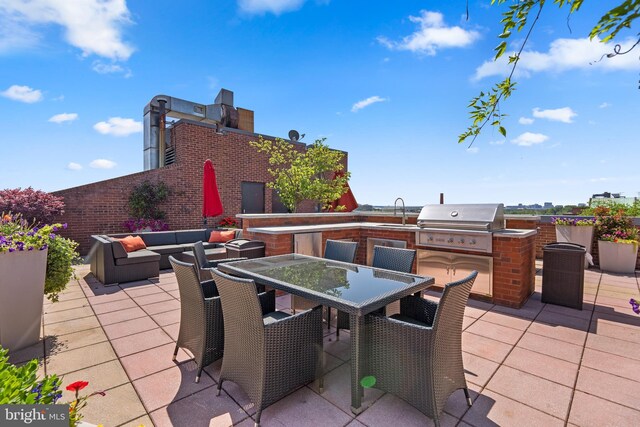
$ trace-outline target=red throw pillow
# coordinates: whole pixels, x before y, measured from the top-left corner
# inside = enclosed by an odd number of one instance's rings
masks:
[[[235,236],[235,232],[234,230],[222,231],[215,231],[215,230],[211,232],[208,242],[211,243],[224,243],[228,241],[233,239]]]
[[[136,251],[142,249],[146,249],[146,245],[140,236],[135,236],[135,237],[131,235],[121,239],[118,239],[121,243],[127,252],[131,252]]]

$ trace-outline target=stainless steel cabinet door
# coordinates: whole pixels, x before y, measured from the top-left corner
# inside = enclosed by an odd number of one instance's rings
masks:
[[[314,233],[299,233],[294,235],[294,252],[299,254],[320,257],[322,257],[322,233],[318,232]]]
[[[473,293],[492,296],[492,269],[493,259],[489,257],[459,254],[455,254],[452,261],[452,281],[462,280],[475,270],[479,272],[472,288]]]

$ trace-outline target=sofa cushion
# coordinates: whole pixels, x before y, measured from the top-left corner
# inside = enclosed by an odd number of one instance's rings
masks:
[[[147,247],[147,249],[156,253],[165,255],[169,254],[174,254],[183,252],[186,249],[181,245],[174,244],[172,245],[150,246]]]
[[[124,238],[117,239],[121,245],[122,245],[126,252],[132,252],[146,248],[145,242],[143,240],[140,236],[128,236]]]
[[[176,240],[175,231],[170,231],[166,232],[157,232],[141,233],[140,235],[148,247],[152,246],[173,245],[177,244]]]
[[[159,262],[161,255],[146,249],[142,249],[134,252],[130,252],[126,258],[120,258],[115,260],[115,265],[130,265],[143,263],[150,262]]]
[[[213,243],[203,242],[203,248],[208,249],[224,247],[224,243]],[[179,245],[186,251],[192,251],[193,249],[194,243],[184,243]]]
[[[226,242],[235,238],[235,230],[231,230],[219,231],[213,230],[215,231],[211,231],[208,241],[210,243],[222,243]]]
[[[127,252],[121,241],[116,239],[112,239],[112,248],[114,259],[122,258],[126,258],[127,256]]]
[[[198,230],[189,230],[177,231],[175,232],[176,238],[176,244],[193,243],[199,241],[203,241],[208,239],[208,234],[205,235],[205,229],[200,229]]]

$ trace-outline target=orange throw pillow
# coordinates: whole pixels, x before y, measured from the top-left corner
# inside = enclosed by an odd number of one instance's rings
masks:
[[[208,242],[211,243],[224,243],[228,241],[233,239],[235,236],[235,230],[221,231],[215,231],[215,230],[211,232]]]
[[[122,244],[126,251],[127,252],[131,252],[136,251],[142,249],[146,249],[146,245],[140,236],[135,236],[131,236],[131,235],[121,239],[118,239]]]

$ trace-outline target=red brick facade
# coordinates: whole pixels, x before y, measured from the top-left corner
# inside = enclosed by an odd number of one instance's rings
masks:
[[[80,243],[80,254],[88,254],[90,235],[125,232],[122,223],[128,219],[128,200],[131,189],[146,180],[156,183],[162,181],[171,189],[169,200],[160,207],[167,213],[166,220],[172,229],[189,229],[200,228],[204,225],[201,214],[203,162],[211,158],[215,169],[218,186],[225,212],[221,216],[207,219],[209,225],[215,224],[224,216],[234,216],[241,212],[241,181],[265,183],[269,181],[267,155],[258,153],[248,142],[257,139],[257,135],[229,129],[220,134],[212,127],[188,121],[180,121],[171,130],[176,152],[176,162],[169,166],[59,191],[53,194],[64,197],[65,214],[55,220],[69,224],[64,235]],[[272,203],[271,190],[265,187],[265,212],[270,214]],[[299,209],[303,212],[311,212],[314,205],[306,204]],[[303,150],[304,144],[297,144]]]

